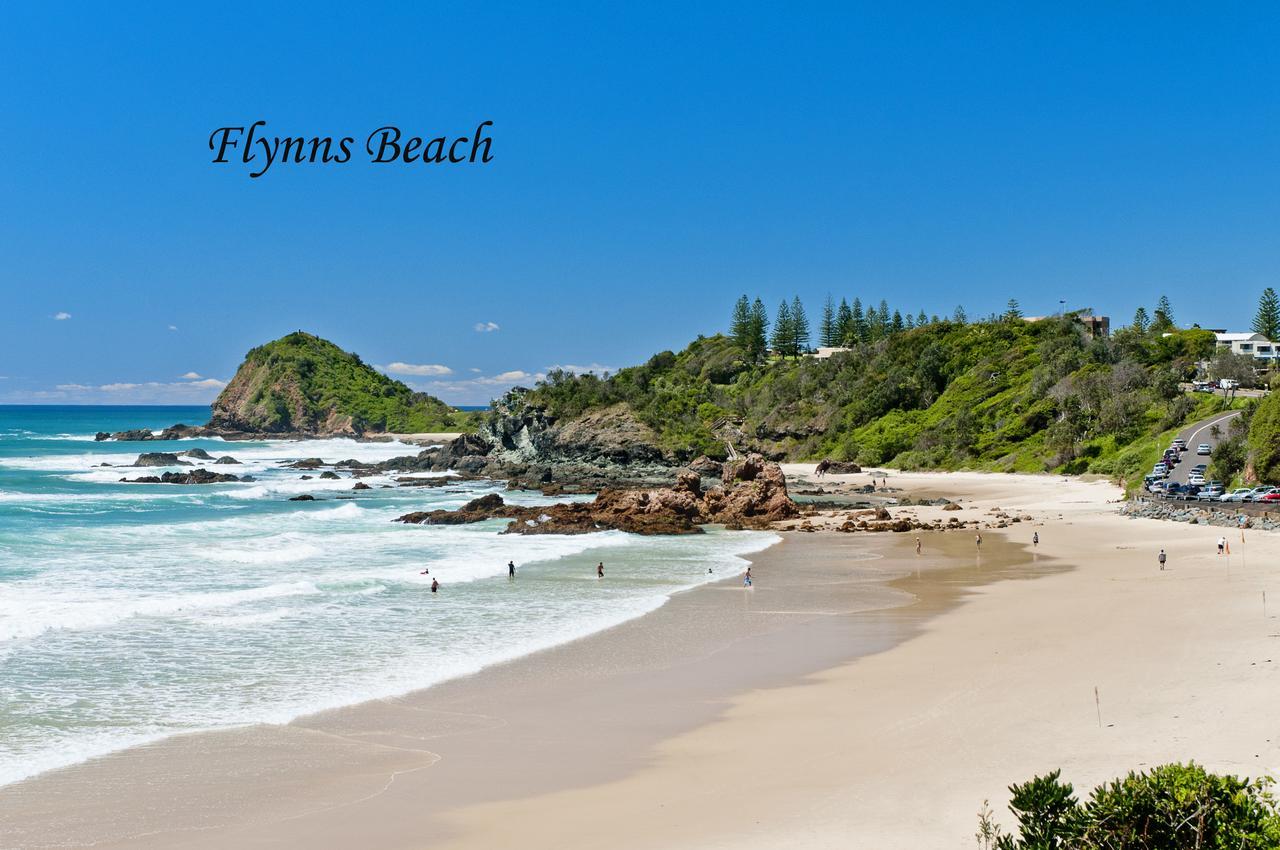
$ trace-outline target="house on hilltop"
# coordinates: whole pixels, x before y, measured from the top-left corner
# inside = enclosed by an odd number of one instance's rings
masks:
[[[1273,360],[1278,358],[1277,344],[1261,334],[1250,332],[1215,332],[1216,344],[1218,349],[1230,349],[1233,353],[1252,357],[1261,360]]]

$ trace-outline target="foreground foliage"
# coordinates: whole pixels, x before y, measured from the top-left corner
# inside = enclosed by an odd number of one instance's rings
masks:
[[[1070,783],[1061,782],[1059,770],[1009,788],[1012,796],[1009,807],[1017,823],[1017,834],[1003,834],[984,805],[979,817],[978,846],[984,850],[1189,850],[1260,850],[1280,847],[1280,813],[1269,791],[1270,782],[1213,774],[1195,763],[1163,765],[1148,772],[1135,773],[1095,788],[1086,802],[1079,802]]]

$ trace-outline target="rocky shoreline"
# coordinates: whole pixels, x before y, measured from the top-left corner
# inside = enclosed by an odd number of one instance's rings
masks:
[[[799,516],[800,510],[788,495],[785,479],[777,464],[767,462],[761,455],[753,455],[724,465],[721,483],[704,490],[699,472],[683,469],[672,486],[649,489],[603,488],[592,501],[528,507],[508,505],[496,493],[481,497],[454,511],[413,512],[397,518],[397,522],[416,524],[460,524],[499,518],[511,520],[503,533],[536,534],[579,534],[602,530],[618,530],[640,534],[701,534],[703,524],[720,524],[731,529],[768,528],[778,521]]]
[[[1223,507],[1209,506],[1203,503],[1189,502],[1182,503],[1147,500],[1125,502],[1120,512],[1130,518],[1142,518],[1235,528],[1248,528],[1264,530],[1280,530],[1280,514],[1266,513],[1255,514]]]

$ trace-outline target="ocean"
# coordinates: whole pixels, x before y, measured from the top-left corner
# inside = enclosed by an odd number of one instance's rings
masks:
[[[420,451],[416,446],[346,440],[245,442],[200,439],[165,442],[94,442],[94,432],[206,422],[208,407],[0,406],[0,785],[174,734],[256,723],[281,723],[317,711],[415,690],[602,630],[658,608],[674,593],[742,572],[747,556],[777,539],[769,533],[716,531],[692,537],[658,538],[607,532],[578,536],[501,536],[504,520],[464,526],[411,526],[390,521],[406,511],[453,507],[491,491],[524,505],[556,502],[535,492],[506,492],[504,482],[461,481],[442,488],[383,488],[387,477],[363,478],[373,489],[355,492],[348,471],[338,481],[300,478],[305,472],[282,465],[304,457],[377,461]],[[241,460],[242,466],[195,465],[255,477],[254,482],[194,486],[126,484],[118,480],[165,470],[125,468],[141,452],[196,449]],[[605,561],[606,580],[595,579],[595,564]],[[509,559],[519,566],[514,582],[506,577]],[[429,592],[433,576],[442,583],[439,594]],[[305,492],[316,501],[288,501]]]

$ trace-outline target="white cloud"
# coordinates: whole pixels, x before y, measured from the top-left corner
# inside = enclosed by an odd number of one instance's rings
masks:
[[[180,376],[184,379],[189,380],[198,380],[202,378],[202,376],[196,372],[190,371]]]
[[[474,326],[474,330],[481,333],[494,332],[500,330],[500,326],[496,323],[491,321],[486,322],[477,322]]]
[[[500,384],[524,381],[534,378],[536,376],[522,370],[512,370],[488,377],[479,379],[481,382],[491,384]]]
[[[480,374],[483,370],[479,368],[475,367],[470,367],[468,371],[472,373]]]
[[[174,325],[170,324],[169,326],[168,324],[168,330],[171,331],[177,331],[178,327]]]
[[[109,396],[113,403],[158,403],[211,401],[214,394],[226,386],[226,382],[212,378],[168,382],[115,382],[93,385],[75,383],[59,384],[55,388],[60,398],[70,394],[72,400],[97,401]],[[34,393],[33,397],[40,397],[40,393]]]
[[[61,311],[54,314],[52,318],[55,320],[60,321],[68,320],[72,317],[70,313],[65,311]]]
[[[446,366],[438,364],[412,364],[397,361],[378,368],[388,373],[417,376],[443,376],[452,374],[453,370]]]
[[[546,371],[560,370],[576,374],[581,374],[592,373],[597,374],[612,373],[618,370],[614,367],[593,363],[589,365],[574,365],[570,364],[549,366]]]

